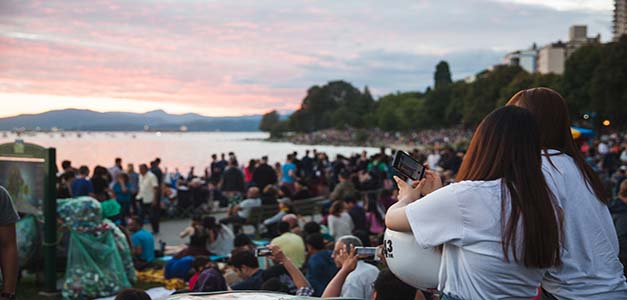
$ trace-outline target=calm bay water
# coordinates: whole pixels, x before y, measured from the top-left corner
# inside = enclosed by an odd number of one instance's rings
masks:
[[[116,157],[122,157],[124,166],[128,163],[140,164],[147,163],[156,157],[160,157],[162,161],[162,168],[167,167],[170,172],[177,168],[182,172],[187,172],[190,166],[194,166],[196,175],[200,175],[210,162],[211,153],[222,153],[235,152],[241,165],[246,164],[250,158],[259,158],[264,155],[269,156],[270,162],[284,161],[287,154],[297,150],[299,157],[303,156],[306,149],[316,149],[321,152],[325,152],[333,159],[336,154],[348,155],[366,150],[370,155],[379,151],[375,148],[301,145],[289,143],[279,143],[263,141],[269,134],[261,132],[213,132],[191,133],[119,132],[91,132],[39,133],[19,136],[6,132],[0,138],[0,143],[13,142],[16,138],[20,138],[27,142],[57,149],[57,160],[59,167],[61,161],[66,159],[72,161],[73,166],[87,165],[92,168],[97,165],[110,167]]]

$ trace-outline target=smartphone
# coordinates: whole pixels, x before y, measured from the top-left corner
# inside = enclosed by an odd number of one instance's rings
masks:
[[[261,257],[270,256],[272,255],[272,251],[267,247],[258,247],[260,248],[256,248],[255,254],[257,257]]]
[[[419,180],[423,178],[425,173],[425,167],[417,161],[404,151],[397,151],[394,158],[392,166],[393,168],[401,178],[405,180],[409,178],[415,181]]]
[[[380,259],[381,248],[377,247],[355,247],[356,252],[356,256],[361,260],[370,260],[379,261]]]

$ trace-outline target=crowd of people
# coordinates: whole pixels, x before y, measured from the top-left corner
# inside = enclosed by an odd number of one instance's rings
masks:
[[[185,177],[177,170],[171,173],[161,171],[159,158],[147,165],[140,165],[138,175],[130,163],[124,171],[121,158],[110,168],[96,167],[91,178],[87,166],[74,170],[69,162],[63,162],[63,172],[59,177],[59,193],[74,197],[89,195],[102,201],[117,200],[121,212],[112,218],[129,229],[138,269],[149,267],[154,259],[153,234],[158,234],[160,213],[171,210],[168,206],[193,208],[191,225],[180,234],[182,238],[189,237],[189,243],[181,247],[165,247],[162,251],[174,255],[166,270],[166,276],[178,276],[190,282],[189,291],[214,291],[230,289],[265,290],[281,291],[299,295],[329,296],[347,296],[366,299],[371,297],[373,284],[409,287],[415,296],[416,290],[406,285],[387,270],[380,272],[376,262],[351,259],[350,247],[379,246],[386,226],[401,231],[413,231],[419,245],[433,247],[444,244],[444,253],[449,249],[446,238],[482,243],[469,237],[447,237],[447,230],[455,230],[455,219],[447,218],[447,201],[461,196],[439,192],[438,204],[421,210],[419,204],[407,205],[405,224],[396,224],[402,215],[386,223],[386,219],[400,210],[404,198],[415,200],[432,192],[424,187],[410,187],[393,178],[392,159],[396,150],[381,148],[381,152],[370,156],[365,152],[348,156],[339,155],[333,160],[314,149],[300,156],[295,152],[288,155],[282,163],[270,164],[266,155],[240,166],[235,153],[212,155],[210,164],[200,176],[192,168]],[[513,156],[506,156],[504,148],[524,150],[523,144],[532,145],[533,125],[521,112],[501,112],[501,119],[518,120],[519,125],[529,123],[523,132],[507,128],[496,112],[486,118],[475,134],[476,143],[455,148],[449,139],[432,132],[427,135],[432,147],[406,151],[430,169],[427,178],[441,186],[462,189],[455,181],[500,179],[507,189],[524,186],[505,203],[518,202],[517,222],[523,222],[523,230],[533,230],[528,223],[535,222],[561,231],[543,233],[551,238],[562,236],[574,239],[570,223],[558,225],[551,216],[558,214],[558,209],[541,201],[529,206],[522,205],[526,198],[549,199],[536,191],[545,189],[540,181],[521,181],[516,176],[543,178],[534,170],[516,170]],[[603,188],[612,193],[602,195],[615,199],[607,202],[617,227],[608,228],[603,215],[598,216],[606,234],[616,231],[620,242],[620,261],[625,262],[627,255],[627,197],[627,135],[608,133],[592,139],[578,141],[574,155],[579,155],[597,180],[589,184],[594,192]],[[528,234],[523,242],[513,226],[503,229],[498,221],[493,226],[494,239],[504,245],[519,245],[516,251],[492,255],[499,261],[526,259],[511,269],[488,269],[486,274],[525,273],[530,267],[548,273],[550,268],[577,258],[560,256],[560,243],[545,246],[538,254],[526,248],[529,243],[540,243]],[[271,255],[263,258],[255,256],[256,245],[242,229],[254,208],[263,205],[276,205],[276,215],[262,222],[262,235],[270,244]],[[322,195],[329,199],[319,220],[307,222],[291,208],[295,202]],[[443,297],[475,298],[487,294],[455,293],[455,285],[464,285],[451,279]],[[550,161],[571,176],[580,174],[558,155]],[[466,199],[491,198],[491,190],[474,191],[471,183]],[[488,202],[486,207],[477,206],[467,213],[485,216],[497,206]],[[226,208],[227,217],[218,220],[210,214],[217,206]],[[530,207],[540,208],[548,213],[533,219],[528,217]],[[508,139],[498,141],[490,131],[499,128]],[[558,181],[548,185],[551,191],[570,184]],[[151,221],[152,233],[142,229],[145,217]],[[494,296],[527,291],[523,287],[516,291],[496,291]],[[207,256],[219,256],[229,264],[208,261]],[[555,293],[550,284],[543,282],[544,293]],[[473,170],[470,160],[485,169]],[[429,300],[432,294],[420,292],[419,296]],[[504,149],[486,150],[493,143]],[[507,230],[509,236],[501,240],[501,230]],[[458,142],[464,134],[460,131],[454,140]],[[526,280],[539,280],[537,273]],[[561,209],[569,208],[567,204],[560,204]],[[414,203],[431,203],[425,199]],[[625,291],[619,285],[616,293]],[[171,271],[175,266],[184,270]],[[602,197],[593,192],[592,197]]]
[[[265,290],[306,296],[349,297],[364,299],[533,299],[627,299],[624,267],[627,257],[627,133],[604,132],[591,139],[572,140],[566,103],[556,92],[546,89],[521,91],[505,106],[488,115],[475,132],[470,143],[461,147],[452,144],[466,134],[462,131],[452,140],[432,132],[420,139],[432,143],[430,148],[407,150],[410,155],[428,168],[425,179],[410,184],[396,177],[391,163],[396,149],[384,148],[377,154],[338,155],[333,159],[314,149],[303,154],[291,153],[281,162],[271,164],[267,156],[240,164],[235,153],[212,154],[209,166],[197,176],[192,168],[187,174],[162,170],[160,158],[136,168],[131,163],[124,168],[119,157],[109,169],[98,165],[92,172],[86,165],[75,169],[69,161],[63,161],[58,177],[57,198],[91,197],[101,202],[103,215],[127,230],[136,269],[162,268],[155,261],[157,256],[171,253],[172,257],[165,265],[165,278],[182,278],[188,285],[185,291]],[[385,259],[361,259],[354,247],[379,247],[386,229],[413,233],[417,246],[437,248],[442,254],[438,291],[420,291],[398,279],[385,265]],[[176,216],[189,216],[192,222],[179,235],[190,239],[185,245],[154,247],[163,212]],[[277,214],[259,223],[262,239],[254,240],[244,229],[254,208],[275,205]],[[298,202],[320,196],[326,199],[320,215],[310,218],[298,215],[293,208]],[[140,292],[130,290],[120,294],[117,299],[135,299]],[[224,207],[227,216],[219,219],[214,215],[216,207]],[[152,232],[143,228],[149,222]]]

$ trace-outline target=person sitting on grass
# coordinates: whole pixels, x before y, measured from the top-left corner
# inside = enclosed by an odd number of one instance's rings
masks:
[[[131,248],[133,256],[133,260],[136,270],[142,270],[151,265],[155,257],[154,248],[154,239],[151,233],[143,229],[143,227],[138,217],[135,216],[129,219],[128,228],[131,233],[131,241],[132,245]]]
[[[278,228],[280,236],[273,239],[270,244],[274,245],[279,246],[283,251],[298,268],[302,267],[305,261],[305,246],[302,238],[298,235],[290,232],[290,224],[283,221],[279,223]]]
[[[263,271],[259,267],[259,262],[253,253],[249,251],[241,251],[234,254],[231,259],[231,263],[234,267],[237,275],[244,280],[230,287],[234,290],[259,290],[263,282]]]
[[[194,275],[190,280],[189,284],[191,290],[195,292],[216,292],[229,290],[225,280],[221,273],[217,270],[209,260],[203,257],[197,257],[193,264],[195,270],[197,271]]]
[[[269,245],[268,247],[272,253],[270,258],[276,263],[282,265],[292,280],[296,288],[295,296],[313,296],[314,291],[303,274],[295,264],[291,261],[289,257],[285,255],[279,246],[273,245]],[[290,289],[276,277],[274,277],[264,282],[261,287],[262,290],[266,290],[284,292],[286,292]]]
[[[332,258],[332,251],[327,249],[326,246],[325,241],[322,234],[318,232],[308,235],[306,239],[308,257],[307,264],[307,277],[314,290],[314,296],[318,297],[322,295],[322,293],[327,285],[335,275],[338,270]]]
[[[336,243],[334,251],[332,256],[335,261],[336,265],[340,269],[336,275],[327,286],[322,296],[324,298],[342,297],[372,300],[373,285],[380,271],[374,266],[359,260],[356,254],[355,247],[361,247],[362,243],[356,236],[348,235],[339,238]]]

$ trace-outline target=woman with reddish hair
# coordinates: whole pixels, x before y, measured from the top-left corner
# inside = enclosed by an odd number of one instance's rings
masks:
[[[584,159],[573,140],[570,129],[571,122],[567,104],[560,94],[548,88],[535,88],[517,92],[506,105],[523,107],[530,111],[535,117],[539,126],[542,152],[542,169],[548,185],[562,210],[563,233],[562,240],[562,265],[550,268],[542,281],[543,299],[627,299],[627,286],[623,271],[623,266],[619,260],[619,248],[617,236],[607,205],[609,198],[601,181]]]

